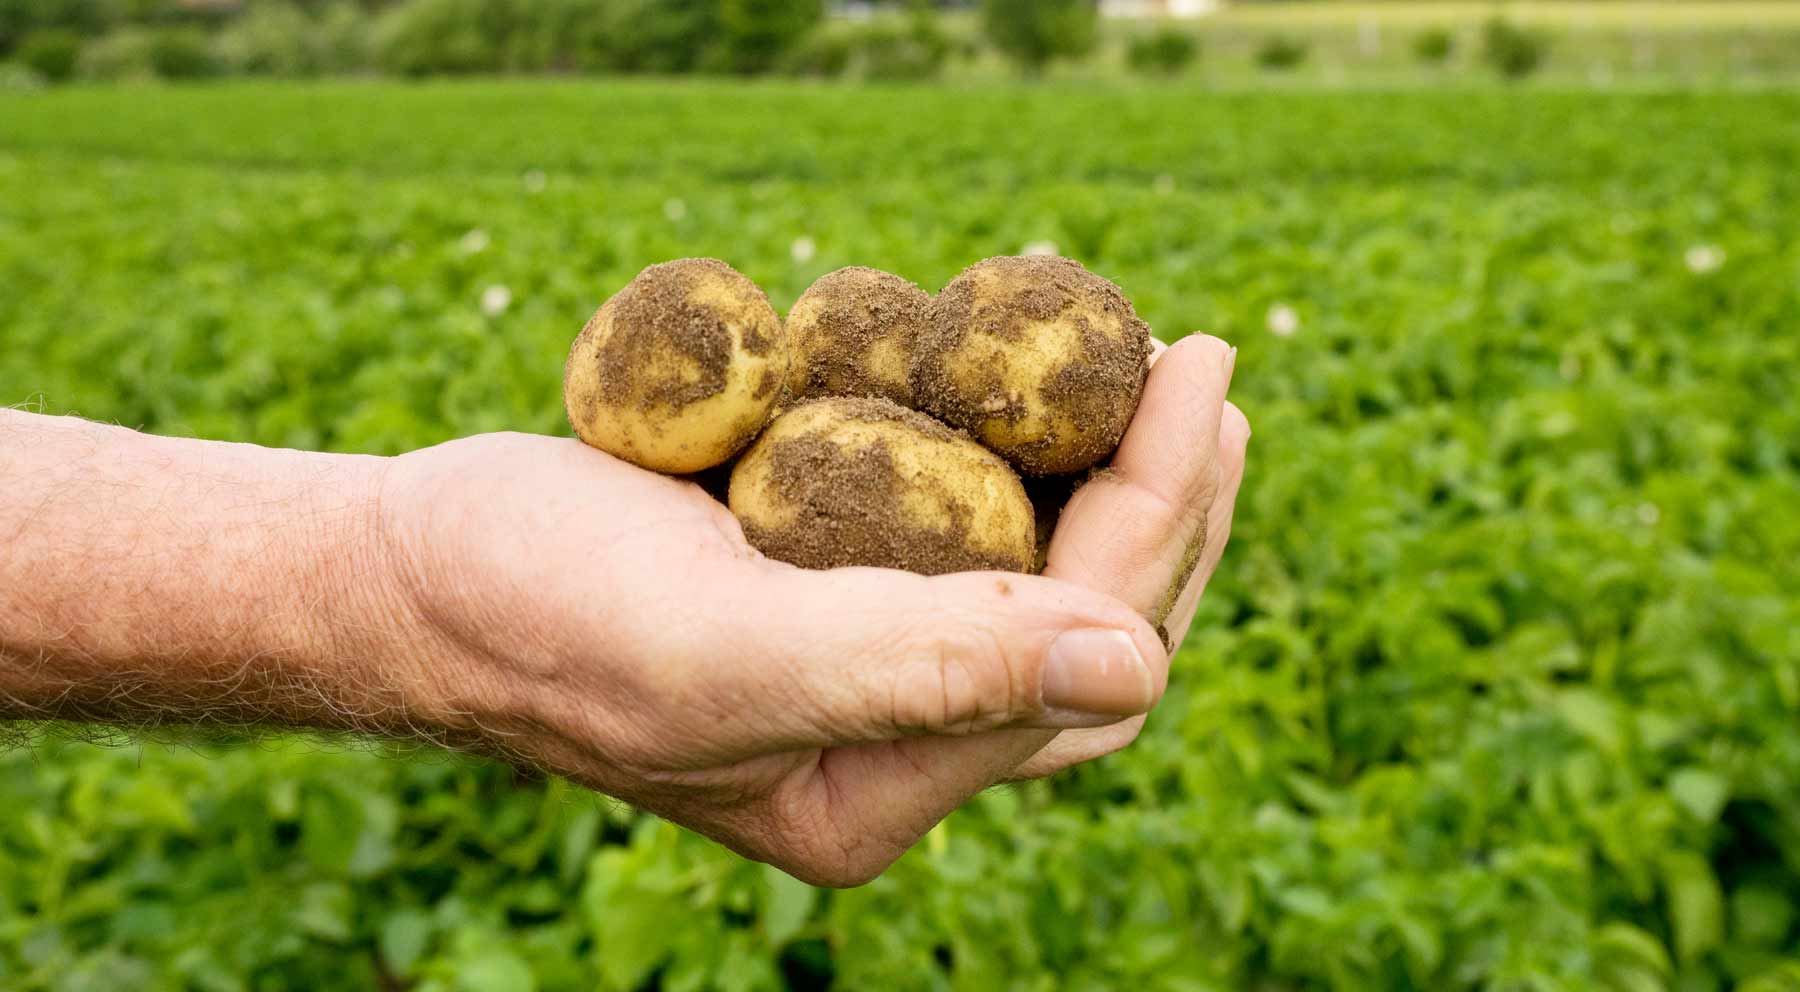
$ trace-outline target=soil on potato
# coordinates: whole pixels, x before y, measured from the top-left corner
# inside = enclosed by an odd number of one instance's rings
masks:
[[[933,493],[949,511],[952,525],[944,532],[921,527],[908,518],[902,501],[905,493],[931,481],[903,478],[886,443],[880,440],[851,452],[815,434],[775,440],[769,455],[772,487],[777,496],[796,510],[793,523],[777,529],[745,523],[748,542],[770,557],[806,568],[823,569],[850,566],[892,567],[928,575],[977,570],[1025,571],[1031,563],[969,546],[969,528],[974,510],[954,494],[939,489]],[[966,436],[924,415],[878,398],[844,401],[853,419],[875,422],[901,422],[935,440],[966,440]]]
[[[1048,460],[1081,468],[1098,462],[1116,449],[1130,420],[1147,371],[1150,333],[1118,286],[1066,258],[1009,256],[988,259],[967,270],[939,292],[912,372],[912,386],[921,406],[951,424],[972,430],[994,416],[1016,423],[1027,415],[1026,405],[1006,389],[1011,370],[1003,358],[986,371],[971,391],[954,387],[943,365],[943,356],[956,350],[970,332],[978,331],[1008,342],[1023,342],[1034,324],[1053,320],[1084,300],[1133,329],[1127,342],[1115,341],[1093,327],[1085,316],[1075,318],[1081,336],[1079,355],[1039,384],[1036,401],[1046,408],[1064,412],[1074,425],[1074,437],[1055,433],[1007,452],[1008,459],[1028,475],[1047,475],[1062,471]],[[985,301],[977,315],[974,281],[969,274],[976,269],[1000,274],[1001,297]]]
[[[806,350],[807,365],[805,385],[793,399],[834,395],[857,396],[884,396],[897,402],[910,402],[910,395],[893,395],[894,385],[869,374],[867,356],[876,343],[894,336],[903,339],[903,352],[911,354],[928,316],[930,297],[922,289],[902,277],[874,268],[852,266],[829,273],[815,282],[805,293],[817,301],[816,318],[807,330],[807,340],[798,346]]]
[[[613,331],[597,352],[599,399],[609,406],[649,411],[660,408],[679,409],[724,391],[733,355],[733,337],[725,316],[714,306],[691,303],[690,294],[700,280],[724,275],[743,284],[746,293],[762,293],[727,264],[713,259],[683,259],[649,266],[602,308],[590,325],[608,315]],[[746,352],[764,355],[774,343],[774,336],[751,323],[742,336]],[[682,373],[689,368],[699,369],[699,376],[691,381]]]

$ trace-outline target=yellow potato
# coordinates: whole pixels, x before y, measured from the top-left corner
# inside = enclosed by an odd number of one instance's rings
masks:
[[[930,297],[920,287],[898,276],[867,267],[848,267],[826,274],[813,283],[792,308],[785,323],[791,358],[788,386],[788,402],[825,396],[881,396],[907,407],[914,405],[909,375],[914,350],[928,312]]]
[[[965,270],[936,297],[910,376],[919,408],[945,422],[966,430],[1028,475],[1073,473],[1096,464],[1115,450],[1137,406],[1148,369],[1150,331],[1117,287],[1070,260],[1051,257],[1002,257],[988,259]]]
[[[836,397],[810,401],[781,413],[734,466],[728,500],[750,543],[771,558],[814,569],[859,565],[898,568],[926,574],[992,569],[1027,572],[1034,559],[1034,510],[1017,475],[1001,459],[963,434],[885,399]]]
[[[570,421],[582,441],[645,468],[670,473],[694,472],[723,463],[747,445],[769,419],[787,373],[788,353],[778,317],[762,291],[750,280],[717,259],[684,259],[649,266],[597,311],[574,342],[565,371],[564,400]]]

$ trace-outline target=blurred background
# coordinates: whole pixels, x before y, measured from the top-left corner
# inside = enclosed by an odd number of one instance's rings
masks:
[[[67,81],[330,76],[720,74],[887,80],[987,80],[1010,72],[1101,80],[1126,76],[1256,85],[1445,84],[1483,73],[1506,78],[1542,77],[1601,86],[1637,82],[1734,84],[1791,80],[1800,72],[1800,4],[1789,0],[1520,0],[1499,4],[1451,0],[1232,2],[1223,0],[781,0],[0,0],[0,57],[10,57],[3,84],[13,90]]]
[[[886,267],[933,289],[989,254],[1061,252],[1118,282],[1163,339],[1204,328],[1241,346],[1234,395],[1256,427],[1233,543],[1144,737],[1128,751],[1055,778],[978,796],[881,879],[854,892],[820,892],[562,782],[436,753],[305,738],[186,736],[88,741],[64,727],[0,753],[0,988],[26,990],[1083,989],[1800,990],[1800,2],[1745,0],[1143,2],[823,3],[818,0],[0,0],[0,403],[202,437],[386,454],[494,428],[565,433],[558,383],[566,346],[592,310],[647,263],[696,254],[727,258],[787,308],[816,276],[847,263]]]

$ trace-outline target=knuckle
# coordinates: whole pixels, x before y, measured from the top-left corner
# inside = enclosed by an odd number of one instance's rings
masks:
[[[1171,497],[1152,487],[1139,487],[1147,497],[1148,507],[1143,514],[1144,522],[1133,530],[1148,536],[1143,542],[1153,560],[1159,553],[1163,542],[1172,539],[1184,540],[1198,529],[1215,501],[1221,485],[1220,467],[1215,462],[1196,474],[1189,488],[1178,497]]]
[[[982,621],[961,618],[946,622],[902,648],[903,658],[894,670],[889,704],[893,725],[900,730],[933,734],[969,734],[994,729],[1014,719],[1025,704],[1018,667],[1002,635]]]

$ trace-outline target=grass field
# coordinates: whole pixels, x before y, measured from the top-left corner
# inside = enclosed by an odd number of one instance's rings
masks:
[[[647,262],[696,253],[729,258],[787,307],[817,275],[846,263],[881,265],[935,288],[972,260],[1046,240],[1121,284],[1165,339],[1204,327],[1242,347],[1234,391],[1256,428],[1233,547],[1184,649],[1167,700],[1132,750],[1051,781],[984,794],[869,887],[821,894],[631,811],[484,763],[293,740],[95,746],[53,738],[0,759],[0,989],[57,989],[933,989],[1800,989],[1800,95],[1783,92],[1212,92],[1185,86],[865,88],[668,82],[81,89],[0,97],[0,400],[180,434],[385,453],[486,429],[564,430],[557,386],[565,346],[590,310]]]

